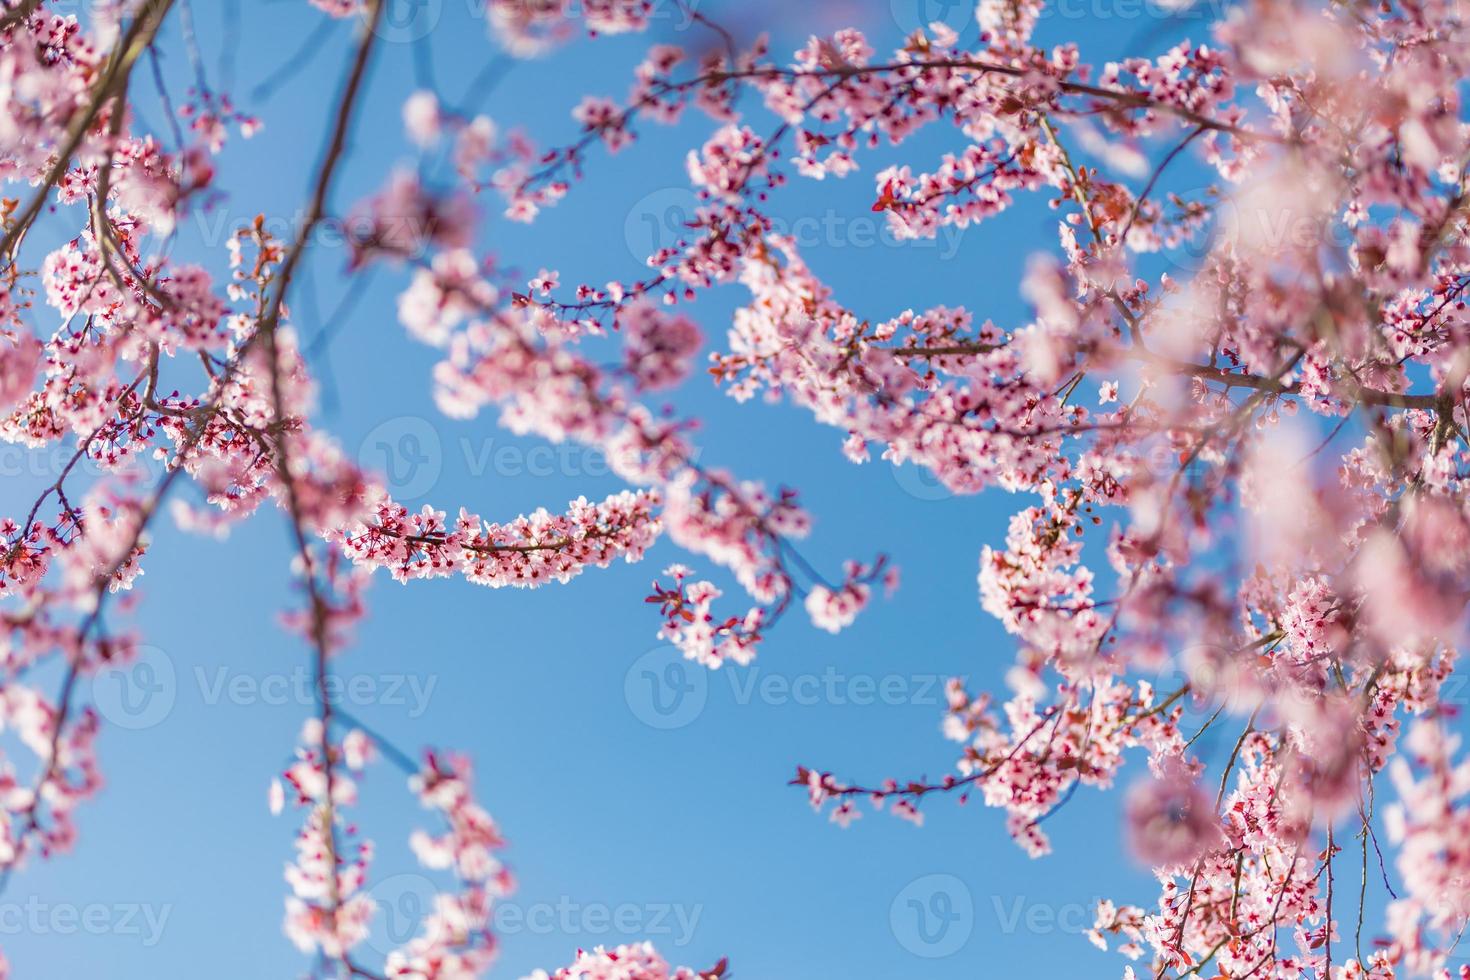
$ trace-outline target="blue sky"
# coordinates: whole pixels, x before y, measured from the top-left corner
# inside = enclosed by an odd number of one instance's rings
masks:
[[[357,645],[336,664],[349,710],[400,745],[455,747],[477,759],[478,795],[503,826],[520,887],[501,918],[502,957],[492,976],[512,978],[569,961],[576,947],[653,939],[672,960],[701,968],[726,955],[745,979],[936,980],[1030,974],[1120,976],[1123,962],[1083,939],[1096,897],[1151,903],[1154,885],[1122,855],[1116,796],[1084,791],[1048,823],[1057,853],[1033,862],[1007,841],[999,812],[931,799],[923,829],[872,813],[846,832],[811,813],[801,792],[784,785],[799,762],[865,781],[950,772],[957,748],[940,737],[943,677],[961,675],[998,692],[1014,643],[979,607],[975,577],[981,545],[1001,542],[1010,512],[1031,502],[998,492],[956,500],[917,472],[845,462],[837,433],[790,406],[737,405],[697,378],[671,399],[704,421],[702,461],[800,490],[817,526],[803,553],[821,567],[887,552],[903,569],[903,589],[835,638],[789,616],[749,670],[706,675],[674,663],[655,638],[656,616],[642,601],[651,578],[681,554],[664,542],[647,558],[528,594],[446,581],[400,586],[380,577]],[[291,596],[287,533],[278,513],[265,511],[223,543],[161,530],[148,562],[137,619],[151,647],[139,668],[100,680],[94,695],[112,722],[100,746],[108,788],[82,811],[76,853],[26,869],[0,897],[0,943],[20,977],[209,977],[220,980],[302,975],[309,966],[279,931],[296,814],[271,817],[265,795],[312,707],[305,681],[309,652],[274,621]],[[622,488],[593,454],[511,437],[486,417],[466,424],[436,417],[428,381],[435,353],[408,340],[393,317],[401,270],[346,284],[344,250],[322,245],[293,304],[293,322],[310,339],[348,289],[362,293],[316,364],[326,384],[321,421],[367,464],[388,470],[402,499],[500,518]],[[988,224],[936,242],[892,243],[870,210],[873,174],[896,156],[880,150],[845,182],[794,181],[772,205],[843,300],[872,318],[938,304],[963,305],[1006,326],[1025,322],[1015,288],[1029,253],[1054,247],[1056,216],[1036,197]],[[351,33],[342,23],[313,40],[313,58],[267,100],[249,95],[324,19],[302,0],[244,2],[239,36],[223,45],[234,3],[194,0],[207,67],[218,82],[223,49],[233,49],[236,101],[265,120],[265,131],[225,152],[219,184],[229,196],[184,229],[178,253],[226,274],[220,233],[261,213],[283,224],[301,207]],[[650,129],[622,155],[595,154],[586,179],[532,228],[507,224],[489,198],[480,246],[529,274],[557,267],[564,282],[631,279],[688,196],[682,156],[714,127],[693,115],[675,129]],[[576,42],[554,58],[514,64],[483,105],[502,128],[518,124],[547,146],[575,133],[569,112],[584,93],[622,95],[648,38]],[[386,763],[368,774],[356,819],[379,849],[372,873],[384,911],[378,926],[396,942],[428,887],[406,850],[407,833],[425,817]],[[397,109],[415,86],[414,44],[384,44],[334,205],[338,212],[377,188],[394,164],[412,164]],[[1075,33],[1098,61],[1205,33],[1203,17],[1179,25],[1142,0],[1072,0],[1042,26],[1049,41]],[[403,32],[426,33],[434,75],[451,103],[497,53],[469,0],[427,0]],[[845,4],[879,49],[894,46],[924,0]],[[48,481],[53,458],[2,446],[8,513]],[[693,310],[714,346],[743,292],[735,286],[705,296]],[[775,6],[778,53],[835,18]],[[926,170],[960,142],[939,128],[903,151]],[[173,24],[164,72],[178,92],[189,77]],[[931,3],[928,15],[974,30],[966,4]],[[677,43],[701,43],[671,12],[653,32]],[[698,9],[716,19],[750,5],[707,0]]]

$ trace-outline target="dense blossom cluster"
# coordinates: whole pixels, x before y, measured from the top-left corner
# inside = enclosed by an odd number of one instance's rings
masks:
[[[346,835],[337,822],[341,809],[356,802],[357,789],[353,776],[362,770],[371,751],[361,730],[349,731],[339,744],[328,742],[321,719],[312,718],[304,725],[297,760],[283,775],[298,804],[307,809],[306,821],[296,840],[296,862],[287,866],[285,876],[293,892],[286,904],[285,933],[305,954],[319,950],[326,956],[339,960],[366,939],[374,907],[364,888],[373,847],[360,841],[352,849],[356,858],[349,860]],[[271,789],[271,808],[279,811],[285,796],[279,781]]]
[[[404,947],[389,954],[385,969],[388,977],[478,976],[488,967],[495,953],[495,938],[489,929],[494,900],[511,892],[515,882],[494,853],[505,845],[491,816],[475,802],[470,793],[470,769],[468,761],[457,756],[443,761],[429,752],[424,769],[409,780],[424,806],[439,813],[448,828],[439,836],[416,830],[410,841],[417,858],[426,869],[451,870],[459,882],[459,892],[436,894],[431,911],[421,925],[421,932]]]
[[[921,824],[927,799],[948,794],[1004,810],[1009,834],[1030,856],[1052,851],[1043,821],[1079,791],[1118,786],[1130,850],[1159,880],[1152,900],[1100,903],[1090,940],[1125,955],[1124,976],[1362,980],[1449,974],[1451,953],[1470,920],[1470,762],[1461,753],[1452,680],[1470,585],[1470,131],[1460,94],[1470,70],[1470,10],[1462,0],[1341,4],[1248,0],[1160,54],[1093,66],[1077,44],[1036,42],[1042,0],[979,0],[978,37],[933,23],[883,51],[857,28],[813,38],[785,57],[689,8],[708,45],[650,44],[622,100],[593,95],[568,108],[570,142],[549,148],[421,90],[392,112],[420,166],[385,169],[366,198],[339,211],[332,194],[380,39],[385,0],[309,0],[355,39],[301,226],[285,241],[257,221],[230,237],[217,269],[174,261],[164,243],[214,195],[225,143],[258,128],[203,76],[159,134],[134,109],[139,65],[157,52],[175,0],[111,0],[79,18],[42,0],[0,1],[0,178],[19,195],[0,206],[0,439],[38,449],[62,446],[64,465],[30,508],[0,520],[0,598],[5,599],[0,725],[28,758],[0,762],[0,876],[73,845],[76,808],[102,785],[92,749],[102,727],[79,682],[138,655],[125,615],[162,515],[191,531],[220,534],[272,503],[292,529],[302,601],[285,620],[310,648],[319,704],[269,802],[306,811],[287,879],[285,934],[326,973],[407,980],[480,977],[494,960],[493,905],[513,888],[497,826],[472,795],[469,760],[429,751],[421,764],[336,713],[326,691],[379,568],[398,581],[455,576],[490,587],[534,587],[644,555],[662,534],[730,579],[725,588],[676,563],[652,586],[663,637],[700,665],[740,670],[791,608],[830,632],[844,631],[897,571],[884,556],[851,561],[831,579],[796,550],[813,526],[797,495],[704,463],[692,419],[648,402],[703,374],[736,400],[787,401],[831,429],[846,460],[923,469],[955,495],[997,488],[1024,495],[1003,540],[978,551],[977,601],[1016,641],[1004,696],[950,683],[942,731],[959,747],[955,771],[936,781],[887,779],[867,787],[803,765],[794,781],[845,827],[869,806]],[[336,219],[348,230],[349,274],[401,275],[397,319],[409,337],[438,351],[431,381],[439,408],[458,419],[492,408],[510,432],[597,450],[631,490],[501,521],[402,504],[314,424],[315,390],[289,304],[315,232]],[[900,243],[978,226],[1032,198],[1057,211],[1055,254],[1033,257],[1020,283],[1026,322],[997,323],[967,308],[903,294],[886,310],[851,309],[818,275],[767,205],[794,179],[857,180],[856,210],[879,215]],[[699,205],[638,281],[575,284],[550,267],[516,282],[478,240],[484,213],[529,223],[567,197],[600,152],[634,152],[645,125],[696,126],[685,165]],[[394,761],[436,823],[409,841],[421,866],[450,878],[409,943],[368,964],[373,848],[345,816],[370,763]],[[656,14],[651,0],[488,0],[489,30],[514,56],[547,55],[579,37],[648,31]],[[543,980],[714,980],[727,971],[672,968],[649,945],[592,950]],[[934,132],[962,145],[935,162],[868,166],[867,153]],[[744,298],[723,332],[699,323],[692,304],[720,285]],[[68,229],[43,255],[30,234],[43,217]],[[1369,889],[1388,909],[1380,929],[1364,922]],[[1340,887],[1345,864],[1362,865],[1361,890]],[[1205,732],[1226,736],[1224,759],[1202,750]],[[59,691],[39,683],[43,663],[61,666]],[[169,495],[187,482],[199,504]]]
[[[723,963],[701,973],[685,967],[671,968],[649,943],[639,945],[627,945],[608,950],[600,948],[592,951],[580,951],[575,962],[550,974],[538,971],[523,980],[717,980],[726,975]]]
[[[416,515],[385,497],[371,507],[371,517],[340,530],[344,551],[363,566],[387,568],[397,581],[462,573],[470,582],[492,586],[536,587],[551,578],[563,583],[587,567],[606,567],[616,556],[636,562],[658,533],[659,523],[652,513],[658,498],[650,493],[623,492],[595,505],[579,497],[565,515],[551,515],[543,509],[505,525],[486,523],[462,508],[452,531],[446,526],[445,515],[426,506]]]

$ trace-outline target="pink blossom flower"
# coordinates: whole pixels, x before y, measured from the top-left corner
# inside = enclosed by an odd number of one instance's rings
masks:
[[[405,101],[402,112],[405,130],[412,141],[420,147],[430,147],[439,137],[442,126],[438,101],[433,92],[420,90],[414,93]]]
[[[1161,777],[1135,786],[1129,793],[1127,804],[1128,833],[1130,846],[1136,856],[1150,865],[1166,868],[1179,868],[1187,865],[1221,842],[1220,830],[1211,803],[1192,774],[1182,769],[1173,769]]]

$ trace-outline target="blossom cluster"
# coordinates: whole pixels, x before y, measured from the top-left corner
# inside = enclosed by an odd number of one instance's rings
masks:
[[[103,784],[93,747],[103,727],[84,680],[139,655],[125,617],[136,604],[161,515],[213,536],[274,510],[292,531],[297,598],[283,623],[309,649],[320,700],[270,801],[303,809],[283,929],[303,953],[359,977],[470,979],[492,964],[492,906],[512,889],[499,830],[473,795],[469,760],[431,751],[421,764],[336,711],[324,691],[366,610],[366,586],[380,569],[400,583],[454,576],[492,587],[536,587],[644,556],[661,538],[714,569],[708,579],[676,561],[651,588],[661,637],[707,668],[743,669],[793,608],[820,630],[842,633],[898,574],[883,555],[824,572],[800,553],[816,524],[797,493],[705,461],[696,419],[661,401],[703,376],[736,401],[783,403],[834,431],[833,454],[854,464],[921,468],[955,496],[1000,489],[1020,497],[1003,539],[977,546],[974,603],[1015,640],[1004,693],[950,684],[943,727],[957,758],[943,778],[855,782],[803,765],[793,781],[844,827],[870,806],[919,825],[934,797],[979,798],[1029,856],[1062,851],[1045,820],[1080,794],[1119,787],[1128,849],[1159,881],[1152,899],[1101,902],[1090,941],[1130,959],[1124,975],[1379,979],[1447,972],[1470,915],[1470,763],[1461,759],[1453,684],[1470,580],[1470,125],[1462,100],[1470,37],[1461,0],[1335,5],[1245,0],[1188,41],[1094,65],[1076,43],[1037,41],[1042,0],[979,0],[977,36],[934,23],[892,43],[846,27],[783,53],[688,7],[710,44],[649,43],[621,98],[588,94],[546,136],[502,124],[425,88],[394,109],[411,160],[385,168],[364,198],[338,211],[331,198],[380,40],[386,0],[309,0],[327,28],[354,35],[301,228],[282,240],[259,218],[230,237],[216,266],[175,260],[173,236],[223,191],[222,147],[259,129],[204,73],[153,132],[134,77],[170,36],[173,0],[114,0],[79,18],[44,0],[0,2],[0,178],[18,193],[0,203],[0,440],[61,453],[61,471],[25,511],[0,518],[0,723],[23,751],[0,760],[0,876],[73,846],[77,807]],[[426,506],[412,513],[320,427],[312,365],[291,317],[315,231],[340,212],[349,234],[348,288],[369,272],[399,278],[396,318],[410,338],[436,351],[432,393],[446,416],[467,420],[489,410],[510,433],[598,451],[628,490],[500,520]],[[771,205],[795,181],[855,183],[854,210],[879,216],[899,243],[980,228],[1031,198],[1055,212],[1055,247],[1029,260],[1018,285],[1025,312],[1009,320],[889,282],[893,303],[867,310],[838,295]],[[487,214],[529,223],[570,197],[601,153],[635,153],[649,125],[697,128],[682,159],[697,206],[636,279],[580,282],[537,255],[532,278],[479,246]],[[436,823],[409,842],[421,865],[451,879],[408,944],[366,965],[373,849],[345,816],[370,763],[393,761]],[[489,0],[488,29],[513,56],[550,55],[581,38],[647,32],[657,12],[651,0]],[[553,978],[708,980],[727,973],[673,968],[649,946],[582,952]],[[1381,855],[1350,910],[1335,875],[1352,841]],[[728,286],[740,302],[719,330],[701,321],[699,300]],[[1389,899],[1381,933],[1362,943],[1369,886]],[[957,145],[937,160],[902,159],[922,133]]]

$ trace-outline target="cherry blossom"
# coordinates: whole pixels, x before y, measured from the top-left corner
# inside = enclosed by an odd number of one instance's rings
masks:
[[[293,601],[280,618],[309,661],[318,701],[265,802],[302,820],[286,875],[284,936],[325,972],[395,980],[468,979],[492,970],[494,906],[515,888],[488,800],[537,788],[474,784],[472,761],[452,751],[407,751],[365,729],[326,696],[379,580],[419,589],[448,576],[491,587],[549,587],[667,546],[683,552],[650,585],[648,630],[705,668],[738,671],[784,652],[777,636],[792,609],[833,635],[862,629],[862,612],[899,583],[894,558],[860,553],[834,569],[803,554],[825,527],[798,491],[710,459],[683,395],[700,380],[742,404],[758,398],[822,425],[838,463],[919,468],[956,497],[1003,490],[1014,498],[1003,534],[967,547],[945,533],[912,549],[969,547],[971,614],[989,614],[1010,639],[1003,691],[951,681],[940,725],[954,768],[938,777],[847,777],[803,763],[791,783],[854,836],[865,808],[920,825],[939,798],[1003,810],[1006,835],[1029,856],[1062,862],[1072,846],[1046,820],[1065,806],[1115,807],[1131,852],[1156,883],[1099,902],[1089,942],[1122,955],[1122,976],[1444,979],[1470,916],[1470,764],[1462,759],[1455,680],[1470,584],[1470,182],[1470,126],[1462,100],[1470,56],[1464,5],[1448,0],[1368,6],[1245,0],[1184,39],[1094,65],[1079,43],[1037,41],[1042,0],[979,3],[976,32],[934,24],[898,38],[845,27],[783,49],[682,4],[701,40],[637,38],[628,77],[552,112],[482,114],[429,83],[375,117],[365,82],[381,52],[385,0],[309,0],[323,29],[351,37],[297,228],[282,239],[261,216],[184,263],[169,245],[229,190],[223,146],[261,127],[203,72],[185,98],[143,94],[142,67],[194,29],[174,0],[116,0],[81,15],[48,0],[6,0],[0,17],[0,438],[63,460],[32,503],[0,519],[0,595],[5,604],[0,723],[17,744],[0,762],[0,876],[74,848],[80,808],[103,788],[95,745],[108,734],[84,682],[141,655],[131,613],[145,598],[161,514],[186,531],[222,537],[247,521],[281,520],[291,534]],[[394,278],[397,324],[435,360],[424,382],[445,416],[601,454],[621,487],[512,514],[482,516],[483,499],[406,506],[323,427],[312,363],[293,316],[314,243],[329,223],[347,233],[346,288],[370,274]],[[806,180],[833,181],[855,215],[878,216],[901,245],[964,229],[982,236],[1026,203],[1050,209],[1043,246],[1013,284],[985,280],[958,305],[901,280],[876,303],[844,298],[775,217]],[[576,203],[581,179],[614,152],[635,160],[652,125],[675,127],[694,208],[633,279],[584,283],[561,255],[503,255],[488,230]],[[437,891],[412,940],[370,963],[375,855],[358,787],[391,765],[427,819],[406,843]],[[511,57],[576,58],[562,47],[652,27],[651,0],[490,0],[486,28]],[[646,943],[584,952],[544,979],[712,980],[729,970],[674,967]],[[403,158],[373,162],[357,201],[341,188],[354,126],[377,124],[403,141]],[[736,298],[734,315],[716,318],[702,301],[715,292]],[[923,132],[952,148],[926,160],[910,142]],[[980,308],[999,285],[1020,304]],[[148,126],[157,98],[168,107],[168,127]]]
[[[624,945],[611,950],[599,948],[590,952],[580,950],[575,962],[550,974],[541,969],[522,980],[715,980],[727,974],[723,963],[710,970],[700,972],[684,967],[671,968],[649,943],[639,945]]]

